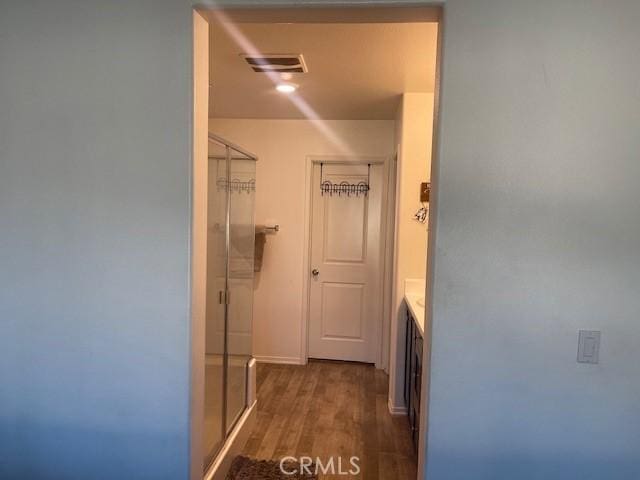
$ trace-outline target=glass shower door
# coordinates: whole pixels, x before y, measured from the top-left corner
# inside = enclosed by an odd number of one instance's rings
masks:
[[[226,434],[226,428],[224,424],[225,322],[225,305],[220,302],[220,292],[226,290],[227,260],[227,218],[228,196],[224,183],[227,177],[227,148],[222,144],[210,141],[209,146],[208,179],[207,266],[207,290],[205,340],[205,384],[204,467],[209,465],[223,444]]]
[[[255,234],[254,213],[256,158],[211,133],[209,139],[208,188],[207,277],[207,292],[205,346],[205,387],[204,466],[206,470],[222,447],[229,434],[246,408],[248,364],[252,354],[252,320]]]
[[[247,366],[252,354],[252,321],[255,237],[254,217],[256,160],[231,148],[229,176],[230,183],[229,210],[229,270],[228,283],[229,299],[227,307],[227,360],[226,424],[227,434],[231,431],[246,407]]]

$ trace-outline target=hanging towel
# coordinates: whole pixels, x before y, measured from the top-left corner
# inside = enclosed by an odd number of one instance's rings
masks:
[[[255,233],[255,245],[254,268],[254,272],[260,272],[261,270],[263,258],[264,248],[266,241],[266,235],[264,231],[260,231]]]

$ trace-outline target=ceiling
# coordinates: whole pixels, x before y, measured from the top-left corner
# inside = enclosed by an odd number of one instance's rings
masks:
[[[399,97],[403,92],[434,92],[437,39],[437,23],[231,23],[218,21],[213,16],[211,23],[210,116],[217,118],[267,118],[296,119],[314,116],[324,119],[394,119]],[[253,72],[240,55],[244,53],[281,54],[303,54],[309,73],[292,74],[291,82],[300,86],[295,94],[287,95],[275,91],[273,75]]]

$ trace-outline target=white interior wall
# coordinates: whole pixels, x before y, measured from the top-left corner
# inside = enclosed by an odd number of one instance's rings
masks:
[[[207,216],[208,190],[207,186],[208,172],[208,106],[209,84],[209,26],[205,18],[194,10],[193,17],[193,89],[194,93],[193,110],[193,177],[191,189],[192,198],[191,267],[191,356],[190,475],[190,480],[200,480],[202,476],[203,459],[205,380],[205,333],[207,294]]]
[[[254,303],[253,354],[258,360],[285,363],[303,363],[302,340],[302,329],[304,301],[303,280],[308,273],[303,270],[305,251],[305,204],[307,155],[319,155],[392,156],[394,149],[394,121],[379,120],[375,121],[347,120],[323,121],[323,131],[313,121],[301,120],[210,119],[210,131],[220,135],[257,155],[256,224],[280,224],[280,233],[267,236],[262,271],[256,274]]]
[[[405,316],[406,309],[403,302],[405,278],[424,279],[426,270],[427,241],[428,233],[427,226],[415,220],[413,216],[420,207],[420,183],[430,181],[434,98],[433,93],[405,93],[399,105],[397,114],[395,136],[397,154],[396,203],[393,284],[392,283],[390,362],[390,378],[389,401],[391,411],[397,413],[403,412],[405,408],[403,394],[405,343]]]

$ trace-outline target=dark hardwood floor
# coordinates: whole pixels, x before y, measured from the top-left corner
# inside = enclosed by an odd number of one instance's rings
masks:
[[[394,417],[389,414],[387,406],[388,376],[372,366],[354,363],[312,361],[306,366],[258,364],[257,376],[258,415],[256,426],[245,447],[244,454],[254,458],[278,460],[286,456],[319,458],[326,463],[330,457],[342,457],[343,469],[348,471],[350,457],[359,457],[360,475],[321,475],[321,479],[344,478],[370,480],[414,480],[416,476],[416,462],[406,416]]]

